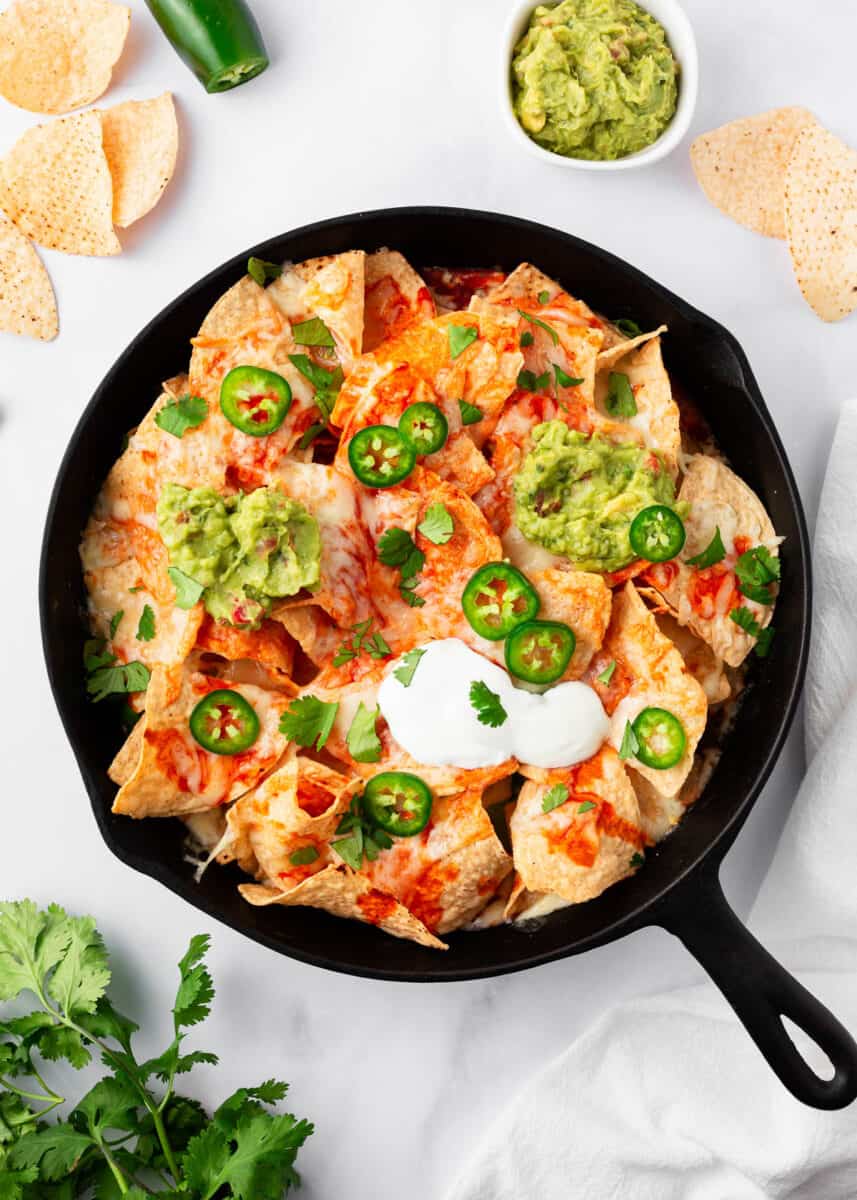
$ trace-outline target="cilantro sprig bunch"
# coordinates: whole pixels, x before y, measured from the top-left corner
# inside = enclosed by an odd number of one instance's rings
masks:
[[[276,1200],[299,1181],[294,1166],[297,1152],[313,1129],[308,1122],[270,1110],[285,1097],[287,1085],[276,1080],[238,1090],[209,1115],[199,1102],[176,1092],[176,1080],[200,1064],[217,1065],[217,1055],[183,1046],[189,1030],[209,1016],[215,988],[204,960],[210,940],[204,935],[195,936],[180,964],[170,1043],[158,1057],[139,1061],[132,1045],[138,1025],[115,1008],[106,993],[112,976],[106,949],[91,917],[71,917],[55,904],[43,911],[28,901],[0,903],[0,1001],[16,1001],[24,995],[35,998],[33,1011],[0,1018],[0,1197],[4,1200],[74,1200],[95,1195],[100,1200],[144,1200],[148,1196],[209,1200],[217,1196],[248,1200]],[[91,1062],[98,1055],[107,1072],[59,1122],[46,1120],[68,1101],[48,1080],[48,1065],[63,1059],[78,1070]]]

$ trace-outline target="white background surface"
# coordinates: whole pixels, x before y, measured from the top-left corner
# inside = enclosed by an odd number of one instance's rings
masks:
[[[139,0],[133,0],[132,35],[105,104],[175,91],[183,141],[180,167],[159,209],[122,236],[122,257],[91,260],[44,253],[60,302],[61,335],[49,346],[0,335],[0,502],[2,506],[2,823],[0,827],[0,893],[93,912],[113,950],[118,1002],[162,1038],[179,955],[192,931],[211,929],[219,998],[203,1044],[223,1053],[220,1070],[200,1069],[193,1086],[208,1100],[277,1072],[292,1082],[292,1106],[318,1126],[301,1163],[309,1200],[437,1197],[505,1098],[603,1009],[624,997],[690,980],[697,970],[676,942],[653,930],[573,960],[484,984],[417,986],[372,983],[327,974],[280,958],[211,923],[148,880],[125,870],[102,845],[47,687],[38,637],[36,585],[39,540],[52,480],[66,441],[88,397],[122,348],[161,307],[215,264],[263,238],[312,220],[364,208],[413,203],[450,203],[499,210],[544,221],[593,241],[636,264],[733,330],[746,350],[789,452],[812,521],[835,416],[857,370],[857,319],[825,327],[801,301],[784,246],[735,227],[705,202],[691,175],[686,143],[664,162],[644,171],[595,176],[542,165],[511,142],[496,109],[496,53],[507,8],[500,0],[327,0],[253,0],[273,61],[266,75],[229,95],[209,97],[176,59]],[[782,104],[804,103],[837,133],[857,144],[854,0],[831,0],[810,8],[796,0],[687,0],[700,48],[701,91],[692,135],[731,118]],[[795,735],[724,868],[727,891],[742,912],[755,894],[798,781],[802,759]],[[0,148],[38,119],[0,101]]]

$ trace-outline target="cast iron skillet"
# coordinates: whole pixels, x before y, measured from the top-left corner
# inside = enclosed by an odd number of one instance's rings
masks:
[[[857,1046],[843,1027],[761,947],[728,907],[718,881],[719,866],[771,771],[791,722],[804,675],[810,627],[810,568],[805,523],[795,483],[781,443],[741,347],[726,330],[638,271],[599,248],[544,226],[491,213],[427,207],[361,213],[315,224],[270,240],[220,266],[161,312],[121,355],[87,406],[62,461],[49,509],[42,548],[40,598],[43,642],[51,684],[104,840],[121,861],[158,880],[198,908],[280,953],[325,968],[373,978],[418,982],[475,979],[528,968],[603,944],[647,925],[659,925],[680,938],[720,987],[778,1076],[800,1101],[821,1108],[842,1108],[857,1096]],[[644,869],[591,902],[555,913],[535,928],[500,927],[476,934],[454,934],[447,953],[437,953],[310,909],[252,908],[237,896],[237,868],[211,868],[198,885],[182,855],[183,829],[178,822],[132,820],[110,814],[115,788],[104,772],[121,739],[107,706],[95,708],[86,700],[81,660],[84,596],[77,549],[79,537],[102,481],[117,456],[124,434],[147,412],[163,380],[187,367],[189,344],[211,305],[244,272],[248,253],[279,261],[383,245],[400,249],[414,265],[513,266],[529,259],[604,314],[633,317],[645,328],[668,324],[663,350],[673,379],[698,403],[734,468],[761,496],[783,541],[783,583],[777,607],[777,639],[771,657],[753,662],[752,680],[720,763],[704,794],[672,835],[648,855]],[[805,1030],[826,1053],[836,1070],[824,1080],[799,1056],[782,1023],[783,1015]]]

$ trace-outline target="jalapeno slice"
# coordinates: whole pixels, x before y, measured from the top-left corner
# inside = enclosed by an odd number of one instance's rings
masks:
[[[368,781],[363,796],[363,809],[374,825],[393,836],[402,837],[414,836],[423,830],[428,823],[431,812],[433,797],[428,785],[418,776],[405,772],[392,771],[379,774]]]
[[[670,711],[656,707],[647,707],[641,711],[632,724],[632,728],[638,743],[638,747],[635,756],[643,765],[659,770],[667,769],[676,765],[682,759],[686,746],[686,735],[681,721]]]
[[[385,425],[372,425],[358,431],[351,439],[348,446],[348,458],[354,474],[361,483],[374,488],[386,488],[403,481],[413,470],[416,460],[416,449],[396,427]]]
[[[637,556],[652,562],[663,562],[674,558],[684,546],[686,535],[683,523],[675,511],[665,505],[654,505],[641,510],[630,525],[629,536],[631,548]]]
[[[528,682],[539,684],[551,683],[561,677],[568,665],[574,652],[576,640],[573,630],[565,623],[542,620],[531,620],[517,626],[507,637],[504,648],[506,665],[513,675]]]
[[[405,439],[413,446],[418,457],[431,454],[441,449],[446,442],[448,434],[448,423],[441,409],[433,403],[424,401],[412,404],[403,412],[398,424],[398,429]]]
[[[238,366],[229,371],[222,381],[220,395],[220,407],[226,419],[243,433],[256,437],[267,436],[276,430],[283,422],[291,406],[292,396],[290,385],[281,375],[255,366]]]
[[[256,711],[240,693],[231,689],[219,689],[209,693],[194,708],[189,719],[190,732],[196,741],[207,751],[221,755],[234,755],[249,749],[257,740],[260,730],[260,723]]]
[[[504,562],[493,562],[480,567],[472,576],[462,593],[462,608],[467,619],[476,632],[487,639],[497,641],[506,637],[518,626],[536,616],[540,603],[537,593],[525,576],[516,568]]]

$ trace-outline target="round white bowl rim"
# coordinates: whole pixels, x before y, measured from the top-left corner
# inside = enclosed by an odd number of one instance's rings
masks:
[[[564,156],[542,147],[523,130],[513,111],[509,75],[513,49],[522,34],[527,20],[540,0],[517,0],[506,21],[501,67],[500,98],[506,124],[515,140],[522,144],[534,155],[553,164],[579,170],[614,171],[647,166],[663,158],[674,149],[686,134],[695,110],[698,85],[698,55],[695,37],[691,23],[679,0],[637,0],[642,8],[651,13],[664,28],[681,69],[679,93],[676,110],[668,126],[650,146],[623,158],[612,160],[590,160]],[[551,6],[553,0],[541,0]]]

